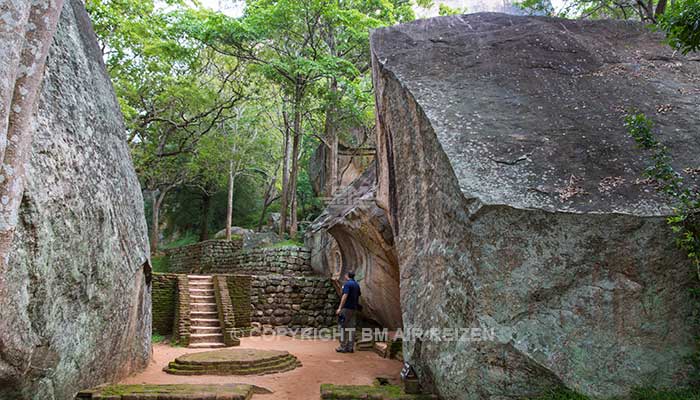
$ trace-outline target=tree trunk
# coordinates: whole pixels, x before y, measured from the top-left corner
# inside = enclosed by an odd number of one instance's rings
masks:
[[[302,115],[302,88],[300,84],[297,84],[295,95],[294,110],[294,116],[293,135],[291,159],[292,163],[290,174],[289,195],[291,199],[290,215],[291,219],[289,232],[292,239],[295,239],[298,231],[297,222],[297,205],[296,196],[298,169],[298,158],[300,147]]]
[[[233,198],[235,173],[234,170],[234,162],[230,160],[229,167],[228,192],[227,206],[226,227],[226,240],[231,240],[232,217],[233,209]]]
[[[158,195],[154,195],[153,203],[152,218],[152,226],[150,239],[150,243],[151,253],[153,254],[157,253],[159,244],[159,225],[160,227],[159,219],[160,211],[162,207],[167,194],[175,187],[175,185],[171,185],[159,191]]]
[[[656,21],[663,13],[664,15],[665,11],[667,4],[667,0],[659,0],[654,14]]]
[[[283,166],[282,177],[282,187],[280,203],[280,221],[279,234],[283,238],[286,231],[287,221],[288,198],[289,184],[289,170],[290,132],[287,115],[285,111],[284,116],[285,129]]]
[[[280,163],[278,163],[273,174],[270,177],[270,181],[268,185],[265,193],[262,211],[259,220],[256,230],[257,232],[261,231],[267,209],[272,203],[274,201],[272,197],[274,186],[276,182],[278,172],[280,167]]]
[[[205,192],[202,196],[201,216],[200,225],[200,230],[199,241],[205,241],[209,239],[209,217],[211,205],[211,196]]]
[[[14,234],[18,221],[19,208],[23,197],[25,178],[25,166],[28,162],[33,136],[31,124],[38,100],[38,95],[44,73],[46,58],[55,33],[64,0],[42,0],[33,2],[22,1],[14,2],[3,2],[3,14],[16,18],[14,26],[4,21],[6,33],[3,37],[8,40],[0,43],[0,56],[6,60],[2,62],[10,67],[10,71],[4,71],[0,77],[0,200],[0,279],[4,277]]]
[[[337,93],[337,81],[334,77],[329,84],[329,90],[331,93],[332,102],[329,106],[326,112],[325,129],[325,140],[329,147],[328,158],[328,164],[329,170],[327,176],[327,182],[325,182],[325,197],[333,197],[339,185],[338,168],[338,137],[335,122],[336,103],[337,99],[335,97]]]

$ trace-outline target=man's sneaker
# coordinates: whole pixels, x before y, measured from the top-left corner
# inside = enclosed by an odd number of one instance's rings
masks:
[[[346,351],[345,349],[341,348],[336,348],[336,352],[341,353],[345,353]]]

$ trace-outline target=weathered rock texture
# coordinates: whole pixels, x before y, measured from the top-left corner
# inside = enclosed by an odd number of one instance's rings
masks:
[[[5,287],[0,300],[0,398],[70,399],[81,389],[117,379],[146,365],[150,356],[150,289],[146,229],[140,189],[124,139],[124,123],[91,26],[81,0],[66,1],[48,59],[34,123],[34,141],[26,171],[26,184],[7,270],[2,272]]]
[[[398,328],[402,326],[399,299],[399,275],[398,262],[395,251],[393,234],[385,212],[375,203],[376,181],[376,166],[373,162],[362,175],[338,194],[311,226],[305,238],[307,246],[312,249],[311,265],[318,272],[331,277],[339,291],[346,272],[356,272],[356,277],[362,288],[361,302],[364,308],[362,314],[365,318],[370,319],[387,328]]]
[[[376,135],[373,131],[356,127],[340,135],[346,139],[338,138],[337,161],[337,171],[336,182],[332,185],[333,173],[332,164],[333,160],[332,151],[327,143],[321,143],[311,155],[308,171],[314,192],[320,197],[327,196],[332,197],[340,190],[348,186],[364,172],[369,164],[373,161],[375,152],[374,143]],[[336,193],[331,193],[332,189],[336,189]]]
[[[661,139],[670,148],[678,167],[693,166],[700,151],[700,138],[697,134],[700,62],[679,56],[660,42],[662,38],[637,23],[576,21],[494,14],[474,14],[430,19],[375,31],[371,39],[378,121],[379,201],[390,213],[401,273],[401,303],[405,328],[493,328],[496,337],[472,342],[415,339],[405,342],[405,357],[416,366],[424,384],[446,399],[498,399],[528,397],[550,387],[563,385],[590,395],[607,396],[625,393],[633,386],[670,386],[686,383],[687,360],[696,332],[690,323],[692,274],[682,252],[676,249],[664,216],[670,212],[669,204],[639,178],[647,163],[623,128],[624,109],[639,108],[656,120]]]

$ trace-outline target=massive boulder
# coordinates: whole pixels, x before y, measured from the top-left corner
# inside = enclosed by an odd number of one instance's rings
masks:
[[[653,183],[641,177],[648,162],[623,127],[624,116],[636,107],[654,119],[661,141],[670,149],[676,168],[697,167],[700,139],[697,135],[700,61],[680,56],[662,43],[662,37],[638,23],[605,21],[574,21],[487,13],[435,18],[373,31],[371,42],[378,123],[378,202],[390,215],[401,274],[401,306],[405,329],[468,328],[468,340],[438,340],[437,336],[416,335],[405,343],[405,358],[415,365],[424,386],[449,399],[499,399],[527,397],[561,385],[594,396],[621,395],[635,386],[673,386],[687,383],[688,361],[698,329],[691,321],[693,303],[688,292],[697,282],[683,253],[677,249],[665,217],[672,212],[670,201],[657,194]]]
[[[331,277],[337,289],[341,288],[345,274],[352,271],[356,273],[356,277],[362,288],[363,317],[374,322],[383,327],[394,329],[402,327],[399,293],[399,275],[398,262],[394,247],[394,238],[386,213],[376,204],[376,164],[372,163],[363,174],[336,195],[321,215],[312,223],[305,236],[306,245],[312,250],[311,265],[319,273]]]
[[[81,0],[66,0],[50,52],[32,128],[34,139],[26,172],[26,183],[7,269],[3,274],[3,294],[0,298],[0,399],[72,399],[79,390],[117,379],[146,366],[150,358],[150,272],[145,221],[141,193],[125,140],[125,125],[93,31]]]

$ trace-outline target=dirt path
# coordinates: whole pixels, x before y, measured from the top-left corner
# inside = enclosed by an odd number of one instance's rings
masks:
[[[162,369],[169,362],[182,354],[209,351],[208,349],[194,349],[173,347],[163,344],[154,345],[153,362],[144,372],[125,379],[121,383],[130,384],[219,383],[242,383],[258,385],[274,391],[272,395],[255,395],[256,400],[319,400],[320,383],[370,385],[376,376],[385,376],[397,379],[401,368],[401,363],[395,360],[383,359],[373,352],[356,352],[352,354],[338,354],[334,350],[337,345],[335,341],[301,340],[282,336],[242,338],[240,348],[252,348],[278,350],[285,350],[295,355],[303,363],[302,367],[286,373],[260,376],[179,376],[166,374]]]

